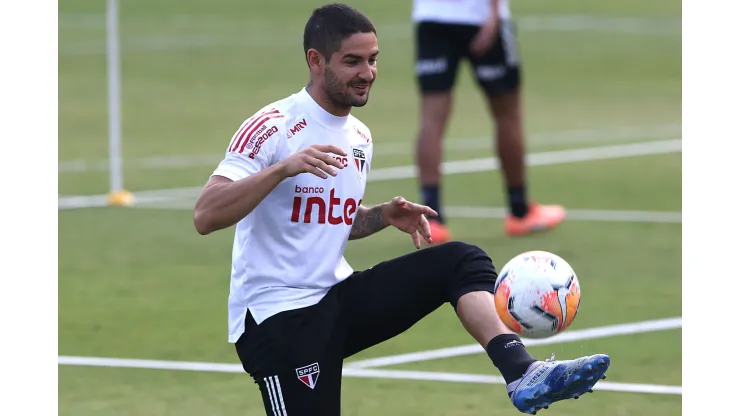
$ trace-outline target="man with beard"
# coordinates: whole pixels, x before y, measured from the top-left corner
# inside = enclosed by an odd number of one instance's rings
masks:
[[[400,334],[445,303],[451,304],[465,329],[486,349],[490,358],[508,383],[507,390],[516,408],[529,413],[556,401],[584,394],[603,375],[609,364],[609,356],[595,355],[571,361],[538,361],[528,354],[519,337],[507,328],[497,314],[492,293],[497,275],[491,260],[481,248],[460,242],[446,243],[389,260],[362,271],[354,271],[343,256],[348,241],[366,237],[392,226],[411,235],[415,248],[421,249],[421,239],[432,244],[427,216],[437,215],[432,209],[399,198],[368,208],[361,203],[374,150],[370,130],[350,113],[351,108],[365,105],[376,76],[376,61],[379,51],[375,28],[364,14],[347,5],[332,4],[314,10],[304,29],[304,50],[311,77],[307,86],[297,93],[266,106],[244,122],[231,139],[225,155],[203,189],[194,209],[194,226],[201,235],[236,225],[232,256],[230,292],[228,302],[228,336],[244,368],[259,387],[267,415],[340,415],[342,360]]]

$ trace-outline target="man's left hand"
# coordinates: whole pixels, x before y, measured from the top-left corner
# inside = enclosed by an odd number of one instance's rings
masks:
[[[431,231],[426,215],[435,217],[439,214],[428,206],[422,205],[410,202],[399,196],[384,205],[382,211],[382,218],[385,223],[393,226],[400,230],[410,234],[417,249],[421,248],[420,234],[428,244],[432,244]]]

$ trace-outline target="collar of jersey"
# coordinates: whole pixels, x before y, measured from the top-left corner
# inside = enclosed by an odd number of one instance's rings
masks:
[[[336,116],[328,112],[319,105],[309,94],[304,86],[299,93],[302,100],[306,105],[306,107],[311,118],[326,126],[334,128],[341,128],[347,123],[349,116],[342,117]]]

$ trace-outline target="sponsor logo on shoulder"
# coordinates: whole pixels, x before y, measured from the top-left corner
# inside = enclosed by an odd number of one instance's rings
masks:
[[[307,126],[307,122],[305,118],[296,123],[295,125],[288,130],[287,137],[289,139],[291,138]]]

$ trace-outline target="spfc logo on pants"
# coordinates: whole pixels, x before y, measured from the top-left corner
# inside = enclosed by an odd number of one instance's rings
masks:
[[[357,169],[358,177],[361,179],[363,179],[365,173],[364,169],[366,164],[366,157],[364,151],[360,148],[352,147],[353,153],[353,158]]]
[[[296,374],[298,379],[311,389],[315,388],[319,375],[320,371],[318,363],[315,363],[310,365],[299,368],[296,369]]]

